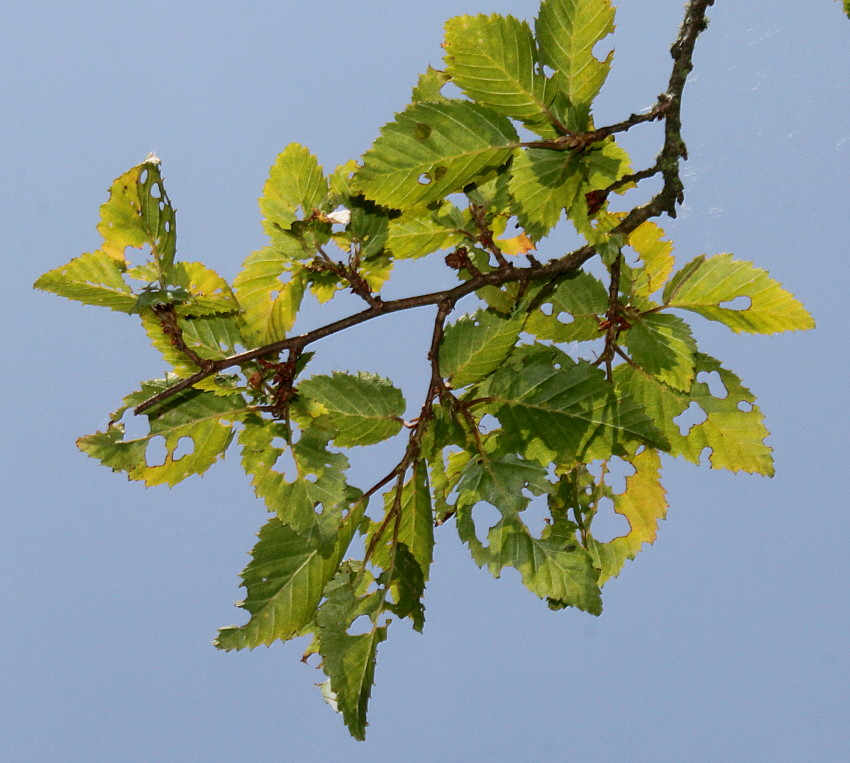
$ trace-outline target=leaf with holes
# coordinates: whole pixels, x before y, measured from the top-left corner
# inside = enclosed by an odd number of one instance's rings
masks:
[[[244,326],[243,330],[249,343],[259,345],[268,344],[283,339],[294,324],[303,298],[309,275],[306,270],[299,268],[292,270],[289,258],[278,248],[267,247],[252,254],[246,259],[240,272],[234,280],[234,291],[243,310]]]
[[[541,495],[551,491],[553,487],[546,478],[546,469],[536,464],[511,455],[501,459],[491,460],[480,458],[469,461],[458,484],[457,522],[460,537],[470,548],[473,558],[480,567],[485,565],[496,578],[506,566],[515,567],[522,576],[524,584],[538,596],[597,614],[601,611],[601,600],[596,580],[597,574],[586,551],[580,547],[575,537],[575,525],[550,527],[541,538],[533,537],[520,515],[531,500],[524,493]],[[498,509],[502,516],[499,522],[487,531],[485,546],[477,537],[472,515],[475,505],[483,500]]]
[[[157,157],[151,156],[148,160],[126,172],[115,180],[110,190],[110,199],[100,207],[101,221],[97,227],[104,239],[102,249],[119,262],[126,264],[125,250],[129,247],[138,248],[149,245],[159,278],[163,280],[174,261],[176,246],[175,215],[164,189]]]
[[[600,570],[599,585],[603,585],[608,579],[618,576],[626,561],[635,558],[645,543],[655,543],[659,521],[665,518],[667,506],[665,495],[660,479],[661,460],[657,450],[646,449],[627,459],[637,471],[626,479],[625,492],[613,494],[614,511],[626,518],[630,526],[629,533],[606,542],[600,542],[590,537],[587,546],[595,567]]]
[[[378,625],[376,621],[383,603],[380,593],[366,593],[371,577],[367,572],[349,567],[341,570],[325,589],[325,601],[316,614],[319,652],[322,658],[322,667],[330,682],[330,687],[339,711],[352,736],[362,741],[365,737],[366,715],[374,678],[377,647],[386,637],[387,627]],[[371,631],[350,636],[347,631],[355,620],[363,615],[373,620]]]
[[[501,423],[510,446],[530,457],[564,466],[606,457],[624,443],[640,442],[656,447],[666,447],[665,439],[640,404],[626,393],[615,395],[603,372],[585,361],[575,361],[557,348],[538,345],[519,349],[488,381],[483,394],[490,398],[488,406]]]
[[[397,434],[402,429],[402,419],[406,406],[402,393],[388,380],[374,374],[360,372],[356,374],[334,372],[332,376],[314,376],[298,384],[299,402],[296,414],[312,419],[316,419],[333,430],[333,442],[338,446],[370,445],[387,439]]]
[[[125,426],[119,422],[124,413],[172,384],[174,379],[149,381],[143,384],[141,390],[126,397],[123,406],[113,413],[108,430],[79,438],[77,445],[82,451],[116,471],[124,471],[130,479],[142,481],[148,486],[163,484],[173,486],[192,474],[202,474],[217,460],[223,456],[232,439],[232,422],[240,420],[247,414],[248,405],[241,395],[217,395],[192,389],[181,392],[145,414],[149,421],[149,434],[129,440],[125,439]],[[146,457],[149,444],[157,437],[164,437],[167,454],[163,465],[149,466]],[[194,447],[191,453],[175,458],[175,451],[183,438],[191,439]]]
[[[507,162],[518,137],[509,120],[489,109],[464,101],[452,100],[443,102],[425,102],[414,104],[381,130],[381,134],[364,157],[362,167],[355,176],[354,185],[367,197],[382,205],[403,210],[428,204],[456,191]]]
[[[539,49],[540,61],[559,72],[555,78],[566,94],[574,108],[589,107],[607,77],[614,53],[610,53],[603,62],[592,55],[595,45],[614,30],[614,9],[609,0],[543,0],[535,26]]]
[[[527,23],[510,16],[495,15],[456,16],[446,23],[446,69],[452,80],[469,98],[504,115],[527,123],[544,121],[548,117],[547,79],[538,71],[534,39]]]
[[[596,277],[584,272],[579,272],[562,281],[549,296],[539,299],[543,303],[530,314],[524,329],[540,339],[561,342],[587,341],[601,338],[600,317],[608,310],[608,295],[605,287]]]
[[[720,254],[712,257],[700,256],[683,267],[665,287],[663,297],[665,305],[695,312],[709,319],[723,323],[736,332],[744,332],[770,334],[784,331],[814,329],[814,321],[803,305],[763,270],[747,262],[735,261],[732,254]],[[749,300],[749,306],[739,309],[724,307],[724,304],[743,297]]]
[[[690,388],[694,378],[695,356],[697,346],[687,322],[673,315],[653,313],[636,316],[632,319],[631,327],[621,335],[621,341],[628,350],[632,360],[649,373],[665,382],[675,389],[687,392]]]
[[[626,394],[639,401],[669,442],[669,447],[663,449],[675,456],[682,456],[694,463],[699,463],[701,453],[706,448],[711,449],[710,461],[712,468],[746,472],[772,476],[774,472],[770,448],[763,443],[769,433],[764,426],[762,412],[754,405],[755,396],[743,386],[737,376],[720,365],[719,361],[702,353],[697,353],[695,370],[698,377],[688,392],[682,392],[671,387],[660,380],[628,365],[619,366],[615,371],[614,377],[619,393]],[[698,406],[706,417],[701,423],[693,425],[685,436],[680,433],[679,426],[674,420],[686,411],[692,403]],[[701,372],[717,373],[726,394],[721,398],[712,394],[708,383],[699,379]]]
[[[130,313],[135,311],[138,298],[124,279],[123,275],[125,268],[123,263],[105,252],[100,251],[81,255],[62,266],[42,275],[34,284],[35,288],[90,305],[107,307],[115,311]]]
[[[489,310],[479,310],[475,314],[463,316],[453,324],[446,327],[439,354],[440,371],[455,389],[478,382],[498,368],[512,350],[523,328],[525,316],[519,313],[507,318]]]
[[[332,433],[317,427],[311,427],[301,431],[299,439],[295,443],[285,424],[269,421],[252,415],[247,419],[245,428],[239,435],[244,470],[250,475],[257,495],[264,499],[269,510],[326,556],[332,552],[345,508],[356,497],[346,483],[345,476],[349,463],[345,455],[328,452],[327,445]],[[288,475],[274,468],[282,457],[289,458],[294,471]]]
[[[313,620],[324,589],[337,570],[363,514],[364,505],[356,506],[343,522],[332,555],[324,557],[301,536],[277,518],[271,518],[260,531],[258,541],[251,554],[252,558],[242,573],[243,584],[247,591],[246,599],[236,605],[250,613],[250,620],[244,625],[221,628],[214,643],[217,648],[227,651],[267,646],[277,640],[285,641],[301,634]]]

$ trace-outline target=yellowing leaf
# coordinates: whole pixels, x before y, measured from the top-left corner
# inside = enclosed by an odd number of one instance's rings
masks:
[[[125,268],[123,262],[103,252],[95,252],[81,255],[65,265],[45,273],[34,284],[35,288],[49,292],[90,305],[108,307],[113,310],[128,313],[134,312],[136,308],[137,298],[123,277]]]
[[[499,239],[495,242],[501,250],[503,254],[514,255],[520,255],[525,254],[536,249],[534,242],[524,233],[518,235],[507,239]]]
[[[661,288],[666,282],[674,266],[674,258],[672,254],[673,246],[671,242],[663,240],[664,231],[655,223],[651,221],[646,221],[628,235],[627,242],[638,254],[643,264],[642,268],[632,270],[633,284],[633,290],[635,294],[647,298]]]
[[[814,321],[803,305],[763,270],[747,262],[735,261],[732,254],[720,254],[712,257],[700,256],[689,263],[677,273],[664,289],[663,298],[666,306],[689,310],[726,325],[734,331],[768,334],[792,330],[814,329]],[[727,307],[725,304],[742,297],[749,300],[749,305],[738,308]]]

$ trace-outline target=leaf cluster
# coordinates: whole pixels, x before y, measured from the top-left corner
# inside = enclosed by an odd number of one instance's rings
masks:
[[[232,284],[201,263],[177,261],[175,215],[154,156],[117,178],[99,215],[102,247],[40,277],[35,287],[90,305],[135,315],[171,369],[165,378],[143,383],[112,416],[108,429],[78,440],[81,450],[133,480],[170,486],[206,470],[234,445],[253,487],[270,512],[242,576],[246,624],[221,628],[215,643],[222,650],[241,650],[306,635],[328,679],[322,691],[356,738],[363,739],[378,647],[387,638],[389,621],[405,619],[422,631],[436,528],[453,523],[475,562],[498,577],[506,566],[518,570],[526,587],[553,608],[575,607],[598,616],[602,608],[601,587],[654,538],[667,509],[660,475],[663,452],[698,463],[707,451],[713,468],[772,475],[766,428],[754,397],[734,373],[700,350],[687,316],[695,314],[739,332],[769,334],[814,326],[803,306],[764,271],[729,254],[696,257],[677,268],[670,243],[653,218],[675,206],[677,164],[684,154],[676,118],[688,53],[704,24],[705,0],[689,4],[669,91],[650,112],[601,128],[593,122],[592,105],[612,65],[613,52],[600,60],[593,51],[615,28],[610,0],[543,0],[534,24],[499,15],[459,16],[446,23],[445,68],[422,74],[409,105],[384,127],[366,155],[326,173],[306,147],[291,143],[274,162],[259,203],[269,244],[248,256]],[[366,369],[311,376],[308,369],[316,340],[379,316],[429,304],[435,308],[428,389],[409,420],[403,391]],[[441,256],[458,281],[451,289],[385,301],[380,294],[396,261]],[[656,119],[668,120],[665,148],[656,166],[634,173],[616,134]],[[389,440],[399,442],[398,459],[374,486],[353,485],[346,452]],[[364,311],[307,333],[294,330],[306,294],[326,303],[344,292],[360,297]],[[610,201],[653,175],[663,175],[664,189],[647,204],[616,212]],[[586,243],[567,254],[547,251],[546,236],[566,220]],[[628,521],[629,532],[608,541],[596,536],[594,519],[609,506]],[[121,419],[133,409],[148,418],[149,433],[128,439]],[[456,315],[457,301],[473,294],[479,304],[466,315]],[[165,462],[153,463],[151,444],[165,441]],[[485,505],[498,510],[492,527],[480,520]],[[581,268],[598,255],[601,278]],[[442,94],[449,81],[461,92],[458,98]],[[530,529],[542,514],[542,532]]]

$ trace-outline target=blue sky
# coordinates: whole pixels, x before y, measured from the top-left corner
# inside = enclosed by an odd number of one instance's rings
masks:
[[[759,397],[776,454],[774,480],[715,472],[667,459],[665,480],[671,509],[658,541],[606,587],[603,616],[550,611],[507,572],[500,581],[475,567],[449,526],[439,533],[424,636],[396,623],[380,653],[367,743],[354,743],[313,686],[322,676],[299,663],[301,643],[226,655],[210,646],[217,627],[237,622],[238,576],[265,514],[233,459],[176,488],[145,490],[78,453],[73,439],[97,429],[139,381],[162,374],[162,364],[132,319],[31,291],[36,276],[98,245],[97,211],[113,178],[156,150],[177,215],[179,255],[233,276],[246,255],[264,243],[255,202],[271,162],[291,140],[307,144],[327,169],[363,153],[392,113],[403,108],[419,71],[440,60],[443,21],[460,13],[497,12],[532,18],[538,5],[531,0],[435,0],[424,4],[315,2],[28,2],[11,2],[0,35],[3,167],[0,185],[4,352],[0,527],[2,592],[0,747],[9,761],[438,760],[845,760],[850,755],[848,618],[847,384],[847,179],[850,174],[850,23],[831,0],[716,2],[685,97],[686,203],[677,221],[663,221],[681,260],[726,250],[767,269],[809,307],[819,324],[816,332],[768,337],[736,336],[702,322],[696,328],[704,348],[737,372]],[[680,19],[682,0],[624,0],[618,14],[614,70],[596,106],[597,123],[612,122],[651,105],[670,73],[667,52]],[[315,369],[359,368],[389,375],[415,399],[424,387],[425,320],[414,315],[388,318],[322,344]],[[659,133],[651,126],[626,137],[636,161],[655,156]],[[410,294],[430,271],[403,271],[393,294]],[[363,457],[356,462],[364,484],[387,465]],[[347,311],[344,305],[306,316],[315,326]],[[543,257],[562,251],[556,234],[546,241]]]

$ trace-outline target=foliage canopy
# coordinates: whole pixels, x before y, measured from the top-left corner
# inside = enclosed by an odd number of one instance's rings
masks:
[[[176,483],[210,468],[235,443],[252,486],[271,512],[242,576],[247,623],[220,629],[215,646],[232,651],[306,635],[328,678],[322,691],[357,739],[363,739],[377,652],[392,619],[408,619],[421,632],[425,621],[423,597],[432,561],[436,527],[453,522],[476,563],[498,576],[505,567],[517,568],[525,585],[553,609],[573,607],[598,615],[602,610],[601,587],[654,538],[667,507],[660,479],[662,452],[698,463],[707,450],[712,468],[771,475],[773,468],[761,412],[738,376],[701,350],[686,317],[692,312],[737,332],[769,334],[814,327],[804,307],[762,269],[727,254],[702,255],[678,265],[655,217],[674,214],[683,194],[678,165],[685,156],[679,104],[709,0],[691,0],[675,46],[669,88],[649,111],[601,128],[593,122],[592,107],[613,62],[592,52],[615,27],[611,0],[543,0],[533,25],[507,15],[460,16],[446,23],[445,69],[429,69],[419,78],[410,104],[387,125],[364,156],[326,174],[307,147],[291,143],[273,164],[259,204],[269,245],[248,256],[232,284],[201,263],[177,261],[175,217],[155,156],[117,177],[100,211],[102,247],[40,277],[35,287],[78,301],[137,316],[172,370],[126,397],[105,430],[78,440],[83,452],[149,486]],[[382,315],[428,305],[435,307],[428,391],[408,421],[405,397],[390,381],[363,370],[310,375],[311,346],[321,339]],[[458,279],[455,287],[394,300],[380,297],[396,260],[441,256]],[[350,482],[347,451],[393,439],[401,441],[399,459],[377,484],[360,488]],[[304,334],[293,331],[306,294],[325,302],[350,291],[363,300],[364,310]],[[635,172],[616,135],[650,121],[664,121],[664,145],[654,166]],[[594,517],[607,500],[629,522],[629,533],[604,543],[594,535]],[[585,243],[569,254],[546,252],[546,235],[566,219]],[[629,208],[620,198],[644,180],[658,176],[664,185],[649,201]],[[148,417],[149,433],[128,439],[121,419],[130,410]],[[531,532],[525,511],[544,504],[548,517],[542,533]],[[477,508],[488,504],[500,513],[493,527],[482,527]],[[165,463],[149,464],[151,442],[165,440]],[[458,301],[473,294],[479,303],[471,313],[455,316]],[[597,256],[605,269],[602,280],[582,267]],[[623,491],[613,488],[611,474],[628,473]],[[680,417],[697,411],[702,421],[685,428]],[[352,622],[366,616],[367,632],[351,634]],[[130,263],[127,249],[144,250],[140,265]],[[449,81],[461,92],[458,98],[442,94]],[[278,470],[285,457],[295,469]]]

